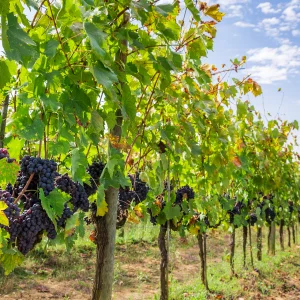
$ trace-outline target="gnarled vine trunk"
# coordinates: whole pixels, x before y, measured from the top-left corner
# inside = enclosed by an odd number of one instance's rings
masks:
[[[102,217],[96,217],[95,220],[96,242],[97,246],[96,255],[96,271],[93,289],[92,300],[110,300],[112,297],[112,290],[114,271],[114,254],[116,233],[117,213],[118,194],[119,190],[113,187],[109,187],[105,192],[105,199],[108,205],[108,212]],[[123,47],[117,51],[115,61],[119,68],[119,72],[125,72],[125,66],[127,59],[127,54],[128,40],[121,40]],[[123,118],[121,109],[119,108],[115,110],[116,124],[110,133],[119,143],[122,135],[122,128]],[[119,27],[126,27],[130,20],[130,14],[126,12],[123,15],[123,21]],[[118,81],[123,89],[124,81]],[[113,147],[110,143],[109,150]]]
[[[284,226],[284,220],[281,220],[280,223],[279,231],[280,239],[280,243],[281,249],[283,252],[284,248],[284,234],[283,230]]]
[[[110,300],[112,296],[112,290],[114,271],[113,273],[114,265],[114,259],[115,239],[116,231],[117,209],[118,189],[110,187],[105,193],[105,198],[108,205],[108,211],[106,215],[102,217],[97,217],[95,221],[96,241],[97,246],[96,255],[96,272],[94,284],[93,289],[93,300]]]
[[[257,229],[257,257],[258,261],[261,261],[262,259],[262,227],[259,226]]]
[[[276,226],[274,220],[270,225],[269,231],[268,242],[268,254],[271,255],[275,255],[276,236]]]
[[[207,291],[208,289],[207,273],[207,269],[206,262],[207,264],[206,255],[206,235],[205,233],[203,234],[199,232],[197,236],[199,249],[199,253],[201,266],[201,280],[206,289]]]
[[[231,273],[233,277],[235,275],[234,266],[234,262],[235,246],[235,227],[233,227],[233,232],[231,233],[230,246],[230,263]]]
[[[288,236],[288,247],[291,247],[291,235],[290,226],[287,226]]]
[[[166,225],[164,226],[160,226],[160,231],[158,239],[158,243],[161,255],[160,272],[160,284],[161,292],[160,299],[163,300],[168,300],[168,253],[166,241],[167,233],[167,227]]]
[[[252,235],[251,230],[251,226],[250,224],[248,225],[249,229],[249,240],[250,254],[251,264],[254,269],[253,251],[252,246]]]
[[[296,237],[295,230],[295,226],[296,225],[292,224],[292,231],[293,243],[296,244]]]
[[[247,239],[247,226],[243,226],[243,267],[246,268],[246,255]]]

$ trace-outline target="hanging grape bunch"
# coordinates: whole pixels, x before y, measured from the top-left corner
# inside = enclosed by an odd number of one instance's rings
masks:
[[[180,187],[176,192],[176,197],[174,202],[173,205],[174,206],[178,205],[182,211],[182,204],[184,200],[190,201],[188,200],[194,199],[195,195],[195,194],[192,188],[187,185],[186,186]],[[164,199],[164,195],[162,194],[163,195],[158,195],[155,200],[154,205],[159,208],[160,212],[156,215],[154,216],[151,209],[150,208],[147,210],[150,216],[150,220],[153,225],[157,225],[157,218],[160,213],[164,208],[166,206],[166,202]],[[173,230],[177,230],[177,226],[171,224]],[[185,212],[182,213],[185,214]],[[181,221],[177,222],[180,223],[180,222]]]
[[[87,173],[91,176],[90,181],[90,185],[84,183],[84,188],[88,197],[93,194],[96,193],[98,185],[100,184],[100,178],[103,171],[105,167],[105,164],[101,162],[97,161],[94,161],[87,169]]]

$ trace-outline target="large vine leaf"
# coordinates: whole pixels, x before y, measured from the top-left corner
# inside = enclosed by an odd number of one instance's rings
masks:
[[[19,164],[14,161],[15,162],[8,163],[6,159],[1,159],[0,162],[0,185],[1,187],[5,187],[8,183],[14,184],[16,180],[19,170]]]
[[[63,214],[64,206],[65,203],[70,200],[71,196],[68,194],[57,189],[52,190],[47,197],[45,195],[42,189],[40,189],[40,197],[43,209],[44,209],[51,220],[54,224],[56,228],[56,222],[57,218],[61,216]]]

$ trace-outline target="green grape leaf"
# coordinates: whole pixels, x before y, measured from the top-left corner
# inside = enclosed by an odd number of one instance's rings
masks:
[[[87,177],[86,168],[88,166],[88,162],[86,157],[83,151],[77,148],[72,150],[72,157],[71,161],[72,165],[71,167],[72,177],[74,181],[77,181],[82,184],[84,180],[85,177]]]
[[[193,0],[184,0],[186,6],[192,14],[195,20],[199,22],[200,20],[201,22],[201,18],[200,18],[198,9],[195,6]]]
[[[45,48],[44,54],[49,57],[54,57],[57,51],[57,50],[59,43],[57,40],[52,39],[50,40],[46,43]]]
[[[6,84],[10,82],[11,78],[11,75],[8,67],[5,61],[1,60],[0,61],[0,71],[1,69],[0,76],[0,89],[2,89]]]
[[[2,254],[0,257],[1,266],[4,268],[5,274],[6,275],[10,274],[17,266],[20,266],[24,259],[24,257],[20,252],[15,249],[6,249]]]
[[[99,133],[104,130],[104,123],[103,119],[100,115],[96,110],[93,110],[91,114],[91,125],[95,133]]]
[[[43,208],[46,212],[49,217],[54,224],[56,229],[57,228],[56,219],[62,215],[63,214],[64,206],[65,203],[70,200],[71,196],[68,194],[57,189],[54,189],[54,190],[50,192],[48,196],[45,196],[43,189],[39,188],[41,203]]]
[[[174,5],[170,4],[160,4],[162,5],[157,5],[156,4],[155,9],[157,12],[165,17],[167,17],[169,14],[170,13],[174,10]]]
[[[107,68],[99,61],[97,61],[99,62],[92,66],[93,73],[98,83],[102,85],[109,91],[112,88],[113,84],[117,82],[118,81],[118,77],[117,76],[113,71],[108,68]]]
[[[7,159],[1,159],[0,162],[0,185],[1,187],[5,187],[8,183],[14,184],[16,180],[19,170],[19,164],[16,162],[9,163],[5,160]]]
[[[174,205],[170,202],[167,202],[163,210],[166,216],[166,219],[169,220],[180,217],[182,215],[180,207],[178,205],[172,206]]]
[[[103,48],[103,44],[106,38],[106,34],[103,32],[92,23],[88,22],[87,22],[85,23],[84,24],[84,28],[90,40],[90,42],[91,46],[95,53],[101,60],[107,56],[107,54]],[[106,63],[106,61],[102,61],[105,63]]]
[[[79,220],[79,213],[76,213],[71,216],[71,217],[67,219],[65,229],[65,237],[70,236],[70,234],[72,234],[74,230],[74,228],[78,227],[80,223]]]

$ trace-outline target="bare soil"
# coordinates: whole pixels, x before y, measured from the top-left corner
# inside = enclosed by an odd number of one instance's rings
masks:
[[[68,262],[60,262],[60,256],[55,253],[51,256],[37,262],[38,265],[20,268],[18,272],[8,277],[0,287],[0,299],[29,299],[33,300],[44,299],[75,299],[86,300],[90,299],[93,281],[93,271],[94,253],[92,250],[81,253],[77,253],[75,261],[73,255]],[[116,257],[116,266],[113,299],[127,300],[132,299],[153,299],[155,295],[159,293],[159,270],[160,256],[157,245],[142,243],[117,246]],[[295,300],[300,299],[300,246],[294,246],[296,255],[292,255],[273,272],[272,277],[266,277],[257,270],[248,270],[247,275],[237,279],[243,291],[238,298],[226,298],[221,294],[210,294],[209,299],[288,299]],[[196,244],[192,245],[183,239],[177,239],[177,246],[170,249],[171,275],[180,286],[188,283],[199,276],[199,263],[198,248]],[[217,267],[224,253],[224,248],[227,244],[227,238],[222,237],[223,242],[220,246],[220,236],[209,238],[210,251],[209,262],[210,267]],[[288,267],[298,268],[299,273],[295,272],[291,275]],[[182,297],[186,297],[190,295],[187,291]],[[264,289],[269,289],[266,295]],[[76,265],[80,268],[72,269]]]

